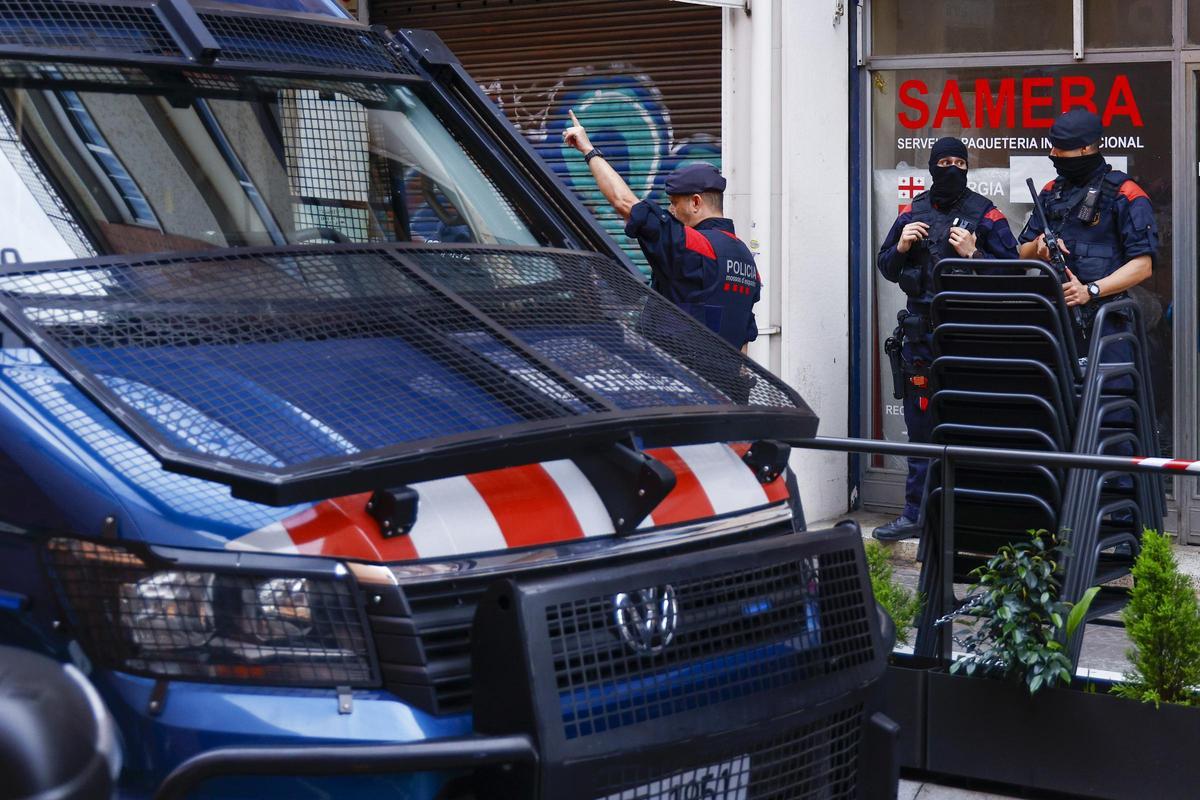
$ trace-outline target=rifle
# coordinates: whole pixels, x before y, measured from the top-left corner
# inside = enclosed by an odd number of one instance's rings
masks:
[[[1061,249],[1058,235],[1050,229],[1039,195],[1031,178],[1027,178],[1026,182],[1032,197],[1038,219],[1044,234],[1045,243],[1049,251],[1051,264],[1055,269],[1060,283],[1066,283],[1068,269],[1065,257]],[[1083,341],[1087,340],[1087,328],[1080,306],[1076,305],[1070,308],[1072,324]]]

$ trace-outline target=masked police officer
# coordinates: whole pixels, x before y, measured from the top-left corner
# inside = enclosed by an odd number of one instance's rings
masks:
[[[1059,175],[1040,192],[1049,227],[1057,234],[1069,268],[1063,290],[1067,305],[1081,307],[1085,327],[1092,328],[1100,305],[1125,297],[1125,292],[1151,276],[1157,245],[1157,230],[1149,197],[1128,175],[1109,166],[1098,149],[1103,127],[1099,116],[1083,109],[1074,109],[1060,116],[1050,129],[1051,159]],[[1022,257],[1051,261],[1040,223],[1034,213],[1020,235]],[[1105,363],[1123,363],[1133,361],[1133,347],[1128,341],[1118,341],[1105,348],[1100,359]],[[1131,320],[1123,313],[1107,314],[1100,334],[1105,336],[1128,329]],[[1132,389],[1133,380],[1125,375],[1106,384],[1111,391]],[[1115,412],[1108,421],[1125,424],[1134,420],[1132,410]],[[1113,455],[1133,455],[1133,446],[1125,442],[1109,452]],[[1118,487],[1132,487],[1132,476],[1122,474],[1112,482]]]
[[[904,207],[885,238],[877,257],[877,266],[885,279],[898,283],[908,298],[905,311],[900,312],[897,342],[902,342],[899,353],[902,363],[904,416],[910,442],[929,442],[932,430],[928,407],[930,394],[931,332],[928,309],[933,296],[932,269],[943,258],[1013,259],[1017,257],[1017,244],[1005,217],[990,201],[967,187],[968,151],[962,140],[945,136],[933,144],[928,164],[932,179],[931,189],[915,197],[911,205]],[[921,506],[928,464],[926,459],[909,458],[904,506],[901,516],[873,532],[877,539],[892,541],[919,535]]]
[[[1151,276],[1157,244],[1157,229],[1149,196],[1126,174],[1110,167],[1099,150],[1102,128],[1100,116],[1078,107],[1060,116],[1050,129],[1051,157],[1059,176],[1040,191],[1049,226],[1057,233],[1070,270],[1062,289],[1068,306],[1083,306],[1084,318],[1090,325],[1100,304],[1122,297],[1124,292]],[[1031,216],[1020,237],[1020,257],[1051,260],[1037,214]],[[1126,342],[1106,351],[1105,362],[1128,361],[1133,351]],[[1103,334],[1114,333],[1129,324],[1125,317],[1113,316],[1107,320]]]
[[[572,126],[564,131],[563,139],[583,154],[601,192],[625,223],[625,235],[636,238],[652,270],[652,287],[740,350],[757,337],[757,328],[752,308],[760,298],[761,285],[753,256],[746,245],[735,235],[733,222],[722,215],[723,194],[727,181],[709,164],[694,164],[674,170],[666,179],[666,192],[670,198],[669,213],[648,199],[640,202],[599,149],[592,146],[585,130],[571,111]]]

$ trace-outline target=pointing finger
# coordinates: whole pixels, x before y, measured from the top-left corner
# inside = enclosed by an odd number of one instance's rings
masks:
[[[572,108],[568,112],[571,119],[573,126],[580,127],[580,124]]]

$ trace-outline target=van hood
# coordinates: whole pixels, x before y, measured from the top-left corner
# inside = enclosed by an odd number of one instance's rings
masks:
[[[385,537],[366,507],[370,493],[357,493],[314,502],[278,507],[233,498],[225,485],[163,470],[154,458],[63,376],[28,347],[0,350],[0,414],[15,415],[34,439],[6,443],[3,448],[53,497],[72,497],[58,508],[73,533],[97,535],[108,516],[121,519],[120,535],[162,545],[324,556],[367,561],[397,561],[444,558],[613,535],[615,529],[597,489],[571,460],[562,459],[413,483],[419,499],[416,525],[408,535]],[[715,443],[650,449],[648,453],[668,466],[677,478],[675,488],[638,527],[642,530],[669,527],[788,502],[785,477],[761,485],[742,459],[747,443]],[[249,445],[205,416],[146,386],[130,385],[123,388],[133,403],[195,423],[211,449],[235,453]]]

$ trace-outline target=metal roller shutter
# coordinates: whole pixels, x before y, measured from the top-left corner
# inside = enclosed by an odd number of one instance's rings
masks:
[[[426,28],[436,31],[562,179],[569,184],[643,269],[647,269],[635,242],[624,237],[621,223],[599,193],[581,157],[561,144],[561,133],[569,123],[566,111],[573,107],[596,144],[639,196],[665,203],[662,187],[666,174],[678,165],[701,161],[720,166],[721,98],[721,17],[719,9],[654,0],[463,0],[458,2],[372,1],[371,20],[392,27]]]

